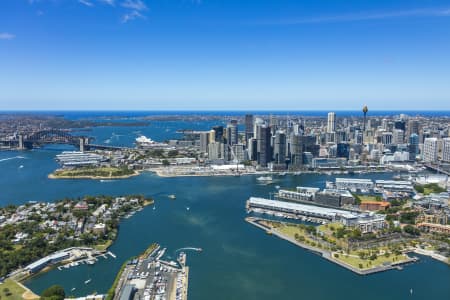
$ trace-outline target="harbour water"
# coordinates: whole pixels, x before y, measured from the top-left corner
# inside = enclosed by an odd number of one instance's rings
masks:
[[[129,257],[142,252],[150,243],[157,242],[163,246],[173,250],[184,247],[201,247],[203,252],[188,251],[188,263],[190,267],[189,290],[189,299],[361,299],[447,299],[450,295],[450,266],[425,257],[415,264],[406,266],[402,271],[391,271],[368,276],[360,276],[327,261],[314,254],[268,234],[245,222],[245,202],[250,195],[266,197],[276,190],[275,186],[294,187],[299,185],[325,187],[325,180],[333,180],[333,176],[311,175],[275,177],[272,185],[259,185],[256,176],[223,177],[160,178],[148,172],[129,179],[102,182],[98,180],[51,180],[46,177],[56,166],[54,156],[61,151],[61,147],[51,146],[44,149],[22,152],[10,151],[0,152],[0,205],[19,204],[32,200],[51,201],[68,197],[74,198],[86,195],[104,194],[117,195],[139,193],[155,197],[155,209],[148,207],[121,223],[118,238],[110,249],[118,258],[101,259],[93,266],[84,265],[61,271],[56,269],[29,280],[26,285],[38,293],[53,284],[61,284],[68,294],[79,296],[94,292],[106,293],[122,263]],[[123,134],[130,140],[136,135],[131,131],[142,130],[153,139],[152,130],[160,133],[166,129],[109,128],[105,127],[93,130],[99,139],[105,140],[114,133]],[[392,175],[370,174],[357,176],[367,178],[385,178]],[[176,200],[168,199],[169,194],[176,194]],[[86,285],[87,279],[93,279]]]

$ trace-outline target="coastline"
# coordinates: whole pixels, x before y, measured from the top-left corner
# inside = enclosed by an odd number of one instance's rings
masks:
[[[141,172],[134,170],[134,173],[132,174],[117,176],[94,176],[88,175],[72,176],[60,175],[56,175],[52,173],[47,176],[50,179],[87,179],[98,180],[105,179],[103,180],[114,179],[125,179],[137,176],[141,174]]]
[[[181,172],[165,172],[166,169],[162,168],[157,168],[153,169],[145,169],[145,170],[156,174],[157,176],[165,178],[184,177],[216,177],[239,176],[261,176],[265,175],[284,176],[289,175],[294,176],[307,174],[320,175],[344,175],[347,173],[339,172],[328,174],[333,171],[286,171],[282,172],[278,171],[266,171],[244,172],[238,172],[240,173],[232,172],[226,173],[210,171],[190,173],[193,172],[187,169],[185,173]],[[356,172],[354,174],[366,174],[381,173],[394,172],[388,169],[383,170],[367,170]]]
[[[274,235],[280,238],[298,246],[302,248],[310,251],[320,256],[325,259],[349,270],[359,275],[368,275],[395,269],[401,269],[400,267],[401,265],[415,262],[418,258],[412,258],[406,255],[408,259],[387,265],[386,265],[363,269],[359,269],[352,266],[342,261],[338,260],[333,257],[333,252],[305,244],[298,241],[269,227],[265,227],[257,222],[262,219],[251,217],[246,217],[245,221],[265,231],[269,234]]]

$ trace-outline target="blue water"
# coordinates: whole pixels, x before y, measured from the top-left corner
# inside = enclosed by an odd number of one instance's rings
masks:
[[[319,175],[287,176],[275,178],[275,184],[267,186],[258,184],[255,176],[231,177],[214,177],[160,178],[148,172],[133,178],[108,182],[93,180],[51,180],[46,177],[57,166],[53,157],[66,147],[50,146],[44,149],[22,152],[12,151],[0,152],[0,205],[19,204],[32,200],[51,201],[63,198],[97,194],[120,195],[134,193],[141,193],[155,198],[155,210],[149,207],[121,223],[118,238],[110,250],[117,255],[117,259],[100,260],[95,266],[81,266],[62,271],[55,270],[38,276],[25,283],[38,293],[50,285],[61,284],[68,294],[73,287],[77,289],[72,293],[78,297],[95,291],[102,293],[107,291],[124,260],[143,251],[150,243],[157,242],[169,249],[169,254],[182,247],[190,246],[204,248],[203,253],[188,252],[188,263],[190,267],[189,299],[361,299],[448,299],[450,295],[450,267],[423,256],[418,264],[406,266],[403,271],[393,271],[362,277],[322,259],[318,256],[275,237],[245,222],[245,202],[250,195],[266,197],[275,190],[274,186],[293,187],[300,185],[324,187],[326,180],[332,180],[333,176]],[[167,124],[162,123],[139,128],[120,127],[108,128],[95,128],[93,133],[98,140],[105,140],[119,134],[118,143],[130,143],[137,134],[132,131],[141,130],[146,135],[164,140],[185,124]],[[372,174],[358,177],[371,178],[388,178],[392,175]],[[177,194],[177,200],[169,200],[168,194]],[[86,279],[93,279],[89,285],[83,284]],[[198,124],[199,128],[207,127],[211,124]],[[410,294],[411,287],[415,291]]]

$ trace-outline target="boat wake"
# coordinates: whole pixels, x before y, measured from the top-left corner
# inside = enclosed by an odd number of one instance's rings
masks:
[[[184,248],[180,248],[175,251],[175,253],[179,252],[180,251],[193,251],[200,252],[204,250],[202,248],[190,247],[182,247]]]
[[[1,159],[0,158],[0,162],[11,160],[16,159],[25,159],[25,157],[21,156],[14,156],[16,157],[12,157]]]

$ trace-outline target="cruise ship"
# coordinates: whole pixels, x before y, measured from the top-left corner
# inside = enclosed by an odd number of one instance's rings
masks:
[[[140,136],[135,140],[138,147],[141,148],[145,149],[152,148],[161,148],[168,147],[168,145],[164,143],[160,143],[152,140],[152,139],[142,135],[143,136]]]

